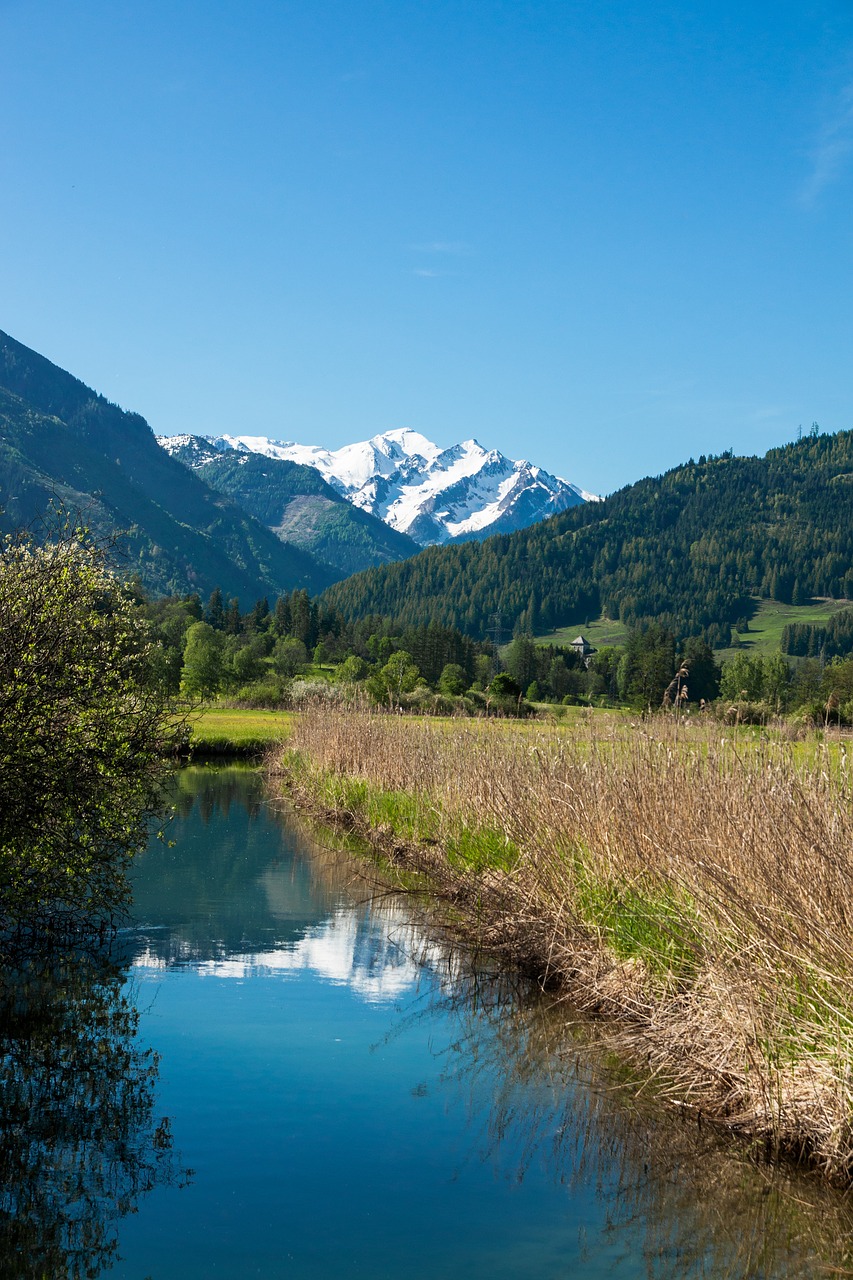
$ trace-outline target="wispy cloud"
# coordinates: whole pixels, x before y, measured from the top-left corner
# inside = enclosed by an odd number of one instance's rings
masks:
[[[452,255],[457,256],[464,255],[470,252],[470,247],[463,242],[435,241],[411,245],[412,250],[419,253]]]
[[[794,406],[790,405],[767,405],[757,407],[749,414],[749,418],[756,422],[774,421],[778,420],[789,419],[794,415],[796,411]]]
[[[853,152],[853,83],[848,83],[836,97],[833,109],[821,127],[814,147],[810,155],[811,170],[800,192],[800,202],[808,207],[813,206],[825,190],[839,179]]]
[[[412,274],[422,278],[435,278],[443,274],[447,274],[439,271],[427,268],[414,268]]]

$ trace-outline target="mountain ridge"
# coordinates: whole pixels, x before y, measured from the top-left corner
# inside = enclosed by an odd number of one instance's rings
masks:
[[[224,495],[216,492],[159,448],[150,426],[141,415],[123,410],[58,366],[0,330],[0,528],[9,532],[45,519],[57,501],[81,516],[96,536],[112,540],[116,530],[124,531],[117,551],[122,571],[138,573],[147,590],[162,594],[212,591],[217,586],[245,601],[302,587],[315,593],[333,581],[329,571],[301,549],[287,546]]]
[[[417,553],[420,548],[412,539],[352,504],[324,480],[316,468],[259,453],[218,448],[210,439],[186,435],[159,438],[161,447],[192,470],[211,487],[231,497],[281,539],[312,554],[339,579],[367,567],[406,558]]]
[[[199,437],[217,450],[253,453],[313,467],[337,492],[356,507],[383,520],[390,527],[410,536],[421,546],[485,537],[497,532],[510,532],[597,497],[525,460],[513,461],[496,450],[487,450],[473,438],[443,449],[411,428],[398,428],[334,450],[249,435]],[[169,437],[160,440],[169,449]]]

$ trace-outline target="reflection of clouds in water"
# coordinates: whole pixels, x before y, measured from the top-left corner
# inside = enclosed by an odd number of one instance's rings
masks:
[[[433,969],[447,968],[447,959],[439,947],[429,944],[402,911],[396,911],[385,905],[381,911],[369,912],[363,909],[340,907],[331,917],[311,928],[296,942],[262,950],[197,961],[191,966],[202,976],[240,979],[282,976],[301,971],[311,972],[321,979],[335,984],[348,986],[360,997],[369,1002],[389,1002],[415,986],[424,966]],[[149,949],[139,954],[134,963],[137,968],[164,969],[174,963],[163,959]]]

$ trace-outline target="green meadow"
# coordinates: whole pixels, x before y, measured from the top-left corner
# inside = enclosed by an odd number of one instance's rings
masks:
[[[740,646],[732,645],[715,651],[718,660],[728,660],[740,650],[765,653],[779,650],[784,627],[792,623],[823,625],[841,610],[850,607],[851,601],[826,598],[817,598],[805,605],[788,605],[769,599],[754,599],[749,603],[753,611],[748,623],[749,630],[739,632]],[[598,617],[582,624],[577,623],[540,634],[535,637],[535,644],[542,646],[568,646],[581,632],[596,649],[625,645],[629,629],[624,623],[603,617]]]
[[[282,741],[289,733],[293,718],[292,713],[280,711],[218,708],[204,708],[193,716],[190,725],[190,750],[194,758],[229,756],[259,757],[272,745]]]

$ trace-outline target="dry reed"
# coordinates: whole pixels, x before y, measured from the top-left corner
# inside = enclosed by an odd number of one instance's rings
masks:
[[[358,830],[372,830],[385,852],[429,873],[433,884],[455,903],[482,941],[533,971],[542,983],[560,987],[585,1009],[621,1020],[629,1052],[641,1055],[660,1084],[679,1105],[765,1142],[768,1153],[802,1157],[839,1182],[853,1178],[853,818],[850,763],[842,744],[803,746],[706,725],[664,719],[633,725],[593,718],[573,731],[490,722],[418,722],[377,713],[320,711],[300,717],[278,767],[305,801]]]

